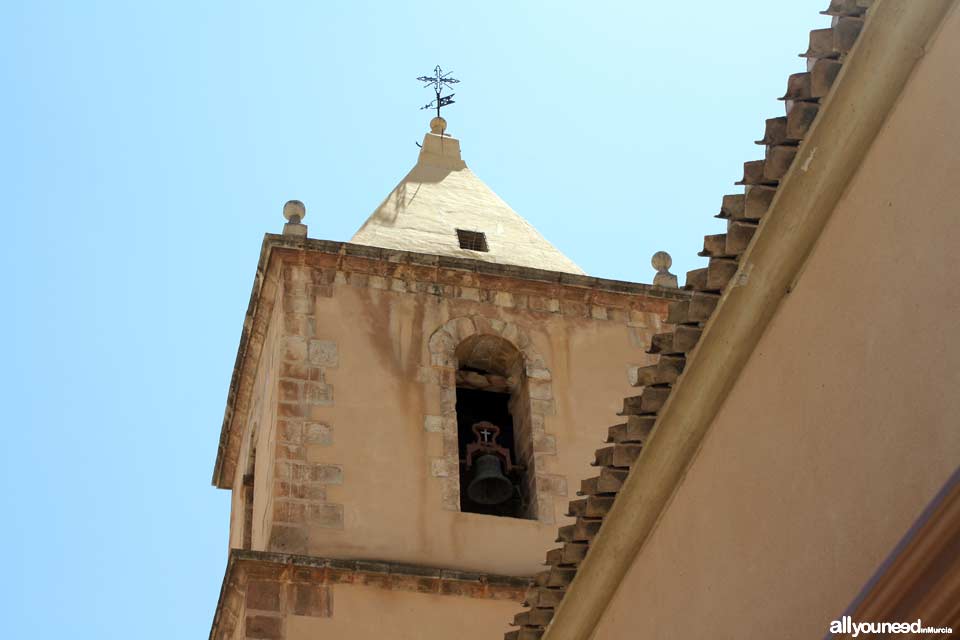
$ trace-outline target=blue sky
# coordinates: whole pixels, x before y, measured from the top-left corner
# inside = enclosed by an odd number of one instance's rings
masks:
[[[0,2],[0,206],[6,238],[0,257],[6,283],[0,320],[5,358],[0,381],[4,441],[0,451],[0,539],[5,555],[0,607],[6,638],[199,638],[207,635],[226,560],[229,494],[209,486],[223,408],[263,232],[280,231],[282,202],[295,197],[306,202],[311,237],[346,241],[413,163],[430,115],[417,109],[432,97],[414,79],[441,64],[462,80],[447,118],[471,168],[544,235],[592,275],[650,282],[652,253],[669,250],[678,276],[705,263],[696,256],[704,235],[724,231],[712,215],[740,177],[742,162],[760,158],[764,119],[781,115],[787,74],[803,70],[808,30],[828,26],[824,0],[758,4],[755,0],[674,3],[658,2],[242,2],[84,3]]]

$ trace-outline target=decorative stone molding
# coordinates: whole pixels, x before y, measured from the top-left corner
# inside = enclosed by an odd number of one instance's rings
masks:
[[[451,318],[431,334],[428,345],[430,364],[422,369],[419,377],[425,384],[436,385],[441,415],[425,415],[424,431],[439,434],[442,439],[442,455],[430,459],[430,474],[440,482],[443,509],[460,511],[460,463],[459,459],[456,405],[457,371],[459,365],[466,359],[478,367],[496,371],[505,375],[486,377],[487,381],[505,382],[513,395],[512,405],[517,454],[527,467],[527,490],[531,505],[531,516],[544,523],[555,523],[555,500],[567,496],[567,482],[564,476],[546,473],[547,457],[557,455],[555,436],[546,432],[546,418],[556,414],[550,370],[525,331],[515,323],[475,315]]]
[[[334,585],[359,585],[389,590],[521,602],[532,578],[507,576],[397,563],[327,558],[233,549],[230,554],[210,635],[211,640],[262,639],[281,640],[287,636],[286,622],[289,615],[331,618],[334,614]]]

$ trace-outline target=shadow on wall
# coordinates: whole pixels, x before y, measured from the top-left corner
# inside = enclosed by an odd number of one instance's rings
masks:
[[[418,163],[397,185],[381,203],[363,226],[358,233],[374,222],[383,226],[393,226],[398,216],[405,212],[407,207],[414,202],[423,184],[437,184],[441,182],[453,171],[449,168],[423,164]]]

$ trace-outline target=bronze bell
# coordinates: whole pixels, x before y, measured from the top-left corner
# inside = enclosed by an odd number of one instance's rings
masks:
[[[514,492],[513,484],[502,472],[501,458],[493,454],[485,454],[480,456],[473,462],[473,477],[468,486],[467,493],[470,499],[476,503],[486,505],[496,505],[502,503],[511,498]]]

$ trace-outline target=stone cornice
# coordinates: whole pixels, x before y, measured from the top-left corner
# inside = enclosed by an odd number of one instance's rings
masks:
[[[684,291],[652,285],[545,270],[527,267],[454,257],[428,254],[333,241],[286,236],[274,234],[265,234],[261,257],[277,249],[289,249],[351,257],[365,258],[374,260],[442,269],[447,269],[547,283],[592,289],[602,291],[645,295],[668,300],[685,299],[690,296]]]
[[[520,601],[533,578],[464,571],[456,569],[431,567],[386,561],[328,558],[249,550],[231,549],[210,634],[211,639],[221,637],[223,628],[231,628],[236,624],[248,578],[270,581],[303,583],[316,587],[339,584],[358,585],[393,590],[475,598]]]

